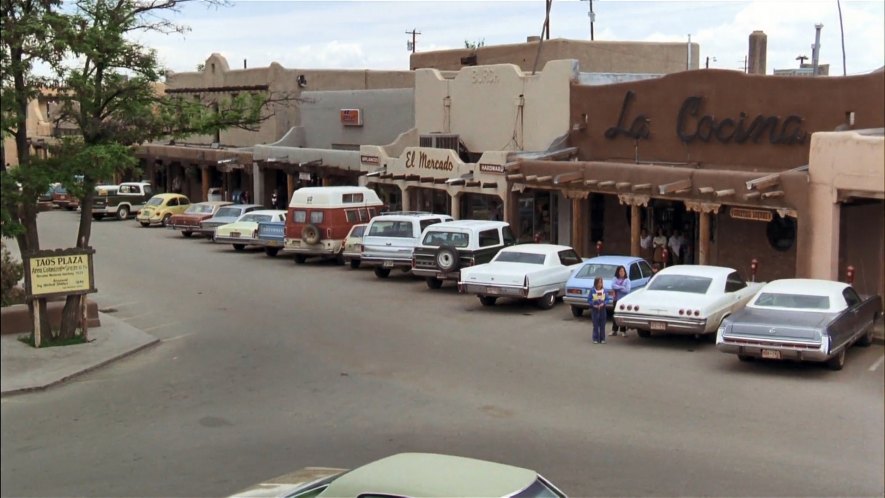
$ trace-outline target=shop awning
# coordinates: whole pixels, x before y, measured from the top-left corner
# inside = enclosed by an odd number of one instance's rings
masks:
[[[461,185],[465,184],[468,180],[472,180],[474,175],[473,176],[473,172],[469,172],[456,178],[453,178],[445,180],[445,184],[450,185]]]

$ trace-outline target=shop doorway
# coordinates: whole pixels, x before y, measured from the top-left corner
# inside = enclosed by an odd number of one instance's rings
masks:
[[[848,202],[842,203],[840,211],[838,279],[842,281],[847,279],[846,270],[849,265],[854,267],[854,287],[860,294],[885,296],[885,264],[882,257],[885,252],[885,238],[883,226],[885,222],[885,201],[874,199],[853,199]]]
[[[498,196],[480,194],[466,193],[460,196],[460,219],[466,219],[489,220],[499,221],[503,220],[503,203]]]
[[[520,195],[518,202],[519,242],[532,242],[555,243],[558,239],[558,205],[556,192],[540,190],[527,190]]]
[[[698,229],[699,225],[697,213],[687,210],[684,202],[653,199],[649,204],[651,226],[646,227],[654,236],[658,236],[658,231],[661,230],[668,241],[668,249],[671,255],[666,265],[681,264],[694,264],[697,260],[697,242],[699,235]],[[677,254],[670,246],[669,242],[674,235],[682,242],[672,244],[679,249]],[[711,235],[716,233],[715,226],[715,217],[711,217]]]
[[[451,210],[450,197],[446,191],[426,188],[412,188],[407,191],[412,209],[416,211],[422,211],[437,214],[451,214]]]

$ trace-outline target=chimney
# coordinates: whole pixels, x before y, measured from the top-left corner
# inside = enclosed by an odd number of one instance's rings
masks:
[[[767,42],[767,36],[762,30],[756,30],[751,33],[749,37],[749,49],[747,70],[748,74],[766,74]]]
[[[820,41],[820,37],[823,24],[816,24],[815,27],[816,32],[815,37],[815,42],[812,46],[812,67],[813,75],[816,76],[819,74],[819,63]]]

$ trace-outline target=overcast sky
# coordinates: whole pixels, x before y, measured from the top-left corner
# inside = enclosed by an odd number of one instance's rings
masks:
[[[246,58],[249,67],[264,67],[275,61],[288,68],[409,69],[406,31],[416,28],[421,33],[416,40],[419,51],[464,47],[464,42],[484,40],[486,45],[524,42],[527,36],[540,34],[544,15],[544,0],[453,1],[441,0],[357,1],[234,1],[231,6],[214,8],[198,4],[188,5],[171,19],[192,29],[185,35],[144,35],[142,41],[157,49],[163,64],[174,71],[192,71],[214,51],[226,56],[232,68],[240,68]],[[820,62],[831,64],[830,75],[842,75],[842,57],[839,16],[836,0],[679,1],[657,0],[637,1],[615,0],[593,0],[596,40],[679,42],[690,40],[699,43],[701,67],[710,56],[710,68],[742,69],[748,46],[749,33],[761,29],[768,35],[768,70],[798,67],[797,55],[811,56],[816,23],[823,23]],[[866,73],[885,66],[885,1],[841,0],[848,74]],[[590,39],[588,1],[554,0],[551,16],[551,38]]]

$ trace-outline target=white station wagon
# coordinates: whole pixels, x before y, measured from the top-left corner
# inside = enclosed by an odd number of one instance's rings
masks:
[[[535,300],[541,309],[549,309],[553,307],[557,298],[563,295],[566,282],[572,274],[583,262],[574,249],[568,246],[547,244],[525,244],[502,248],[491,262],[461,269],[459,287],[460,293],[476,294],[484,306],[493,306],[499,297],[505,297]]]
[[[652,332],[694,335],[698,336],[715,333],[724,318],[743,308],[763,284],[759,283],[747,283],[736,270],[727,267],[696,265],[676,265],[664,269],[657,273],[645,288],[632,293],[619,300],[615,311],[614,320],[617,325],[635,329],[640,337],[649,337]]]

